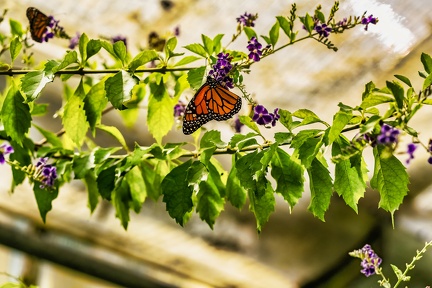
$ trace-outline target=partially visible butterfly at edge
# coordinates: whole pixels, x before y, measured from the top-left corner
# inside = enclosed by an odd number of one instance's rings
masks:
[[[229,119],[239,112],[242,104],[241,97],[233,93],[226,88],[212,77],[208,76],[206,82],[198,90],[187,106],[185,110],[183,122],[183,133],[187,135],[191,134],[201,127],[203,125],[211,120],[224,121]]]
[[[37,42],[42,43],[43,41],[43,36],[51,20],[51,18],[47,16],[39,10],[33,7],[28,7],[26,13],[28,20],[29,18],[30,26],[30,31],[32,39]]]

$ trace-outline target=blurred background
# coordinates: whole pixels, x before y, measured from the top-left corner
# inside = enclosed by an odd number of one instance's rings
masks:
[[[360,201],[358,215],[335,194],[324,223],[307,211],[309,190],[292,212],[282,198],[277,198],[276,210],[259,236],[256,231],[254,218],[245,205],[241,212],[227,204],[213,231],[195,215],[185,228],[179,227],[168,215],[162,202],[147,201],[139,215],[132,214],[128,231],[123,230],[110,204],[101,202],[92,216],[87,206],[87,195],[83,184],[76,180],[61,189],[45,224],[41,222],[32,190],[27,184],[18,187],[10,194],[11,172],[6,165],[0,166],[0,283],[13,280],[8,275],[21,277],[44,288],[55,287],[377,287],[377,277],[366,278],[360,272],[360,261],[347,255],[368,242],[383,259],[384,272],[395,282],[389,264],[395,264],[403,269],[425,242],[432,240],[432,166],[427,163],[428,154],[419,150],[408,168],[411,177],[410,192],[395,217],[394,229],[389,214],[377,209],[379,200],[377,192],[369,190]],[[417,72],[423,69],[420,60],[421,52],[432,54],[431,22],[432,8],[429,0],[406,1],[370,0],[342,0],[336,19],[340,20],[350,15],[362,15],[364,11],[379,18],[378,25],[370,25],[368,31],[358,27],[341,35],[331,35],[330,39],[340,49],[336,53],[309,39],[279,52],[252,67],[251,73],[245,76],[246,89],[259,102],[271,110],[277,107],[293,111],[306,107],[330,123],[339,102],[354,106],[360,103],[364,85],[371,80],[381,87],[396,74],[408,76],[418,92],[423,84]],[[225,34],[223,43],[227,44],[236,30],[236,18],[246,12],[259,15],[255,28],[258,34],[267,34],[278,15],[288,15],[293,1],[165,0],[86,0],[65,1],[43,0],[2,0],[1,9],[9,9],[7,16],[27,24],[25,12],[30,5],[49,15],[53,15],[71,36],[84,32],[91,38],[125,36],[131,53],[135,55],[141,47],[147,47],[150,33],[155,32],[162,36],[172,34],[177,26],[180,30],[178,52],[188,52],[181,46],[201,42],[201,33],[213,37],[219,33]],[[150,145],[153,141],[142,121],[133,127],[126,127],[118,113],[109,113],[103,122],[119,127],[130,144]],[[62,105],[62,82],[57,80],[46,87],[39,101],[51,103],[53,111],[48,117],[37,120],[54,132],[60,125],[52,116]],[[428,251],[410,274],[412,279],[408,287],[424,287],[432,284],[432,252]],[[61,58],[70,42],[61,39],[33,46],[36,60]],[[420,138],[425,144],[432,135],[430,124],[431,109],[425,106],[411,125],[421,133]],[[317,4],[322,4],[325,15],[330,10],[333,1],[297,1],[298,14],[312,13]],[[192,140],[174,127],[165,140],[178,142]],[[208,127],[221,129],[226,141],[232,133],[227,123],[209,123]],[[229,48],[246,50],[247,38],[243,36]],[[0,26],[2,33],[9,30],[7,21]],[[284,130],[280,126],[268,131],[269,139],[277,129]],[[372,157],[367,158],[369,170],[373,170]],[[0,85],[3,90],[6,76],[0,76]],[[408,155],[400,155],[402,161]]]

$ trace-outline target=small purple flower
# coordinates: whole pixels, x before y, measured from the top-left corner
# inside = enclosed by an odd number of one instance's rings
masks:
[[[174,29],[174,34],[175,36],[179,36],[180,34],[180,27],[178,26],[177,25]]]
[[[127,47],[127,41],[126,37],[121,35],[118,35],[111,38],[111,43],[113,44],[119,41],[123,41],[125,46]]]
[[[323,24],[320,25],[320,24],[315,25],[314,30],[322,37],[328,37],[331,32],[332,32],[332,28],[323,23]]]
[[[245,12],[244,14],[237,18],[236,19],[238,23],[246,27],[253,27],[255,26],[254,22],[258,17],[258,15],[257,14],[253,15],[249,13]]]
[[[346,27],[348,23],[348,22],[347,18],[342,18],[344,19],[340,21],[336,24],[341,27]]]
[[[47,163],[48,158],[46,157],[44,158],[40,158],[35,166],[37,167],[35,174],[36,179],[42,183],[40,186],[42,189],[46,187],[53,187],[55,181],[57,177],[56,167],[52,165]]]
[[[278,112],[279,110],[279,108],[275,108],[273,113],[271,113],[269,114],[273,117],[272,124],[273,128],[276,124],[276,123],[280,118],[280,116]]]
[[[386,124],[383,124],[381,128],[381,134],[377,136],[377,138],[378,144],[389,145],[391,145],[398,142],[398,137],[400,133],[400,131],[396,128],[394,128]]]
[[[78,45],[80,37],[81,37],[81,33],[77,32],[76,31],[76,35],[70,39],[69,45],[68,47],[69,49],[73,49]]]
[[[57,36],[61,38],[65,38],[69,39],[70,37],[64,32],[64,28],[63,27],[59,25],[60,20],[55,20],[53,16],[49,16],[49,21],[42,36],[42,42],[47,42],[55,36]]]
[[[418,146],[413,143],[409,143],[411,144],[408,144],[407,149],[407,153],[409,156],[410,157],[406,160],[406,164],[409,164],[412,159],[414,159],[414,151],[415,151],[417,147]]]
[[[269,114],[267,109],[262,105],[256,105],[254,109],[254,114],[252,118],[252,122],[253,121],[260,125],[266,125],[272,122],[274,117],[270,114]]]
[[[248,57],[256,62],[260,61],[260,59],[262,55],[262,46],[255,37],[252,37],[248,43],[247,48],[250,52],[248,56]]]
[[[3,143],[4,144],[0,145],[0,164],[4,164],[6,160],[5,157],[5,155],[12,154],[14,151],[13,147],[10,145]]]
[[[174,107],[174,116],[176,117],[180,117],[184,115],[185,109],[185,104],[181,102],[177,103]]]
[[[367,277],[376,274],[376,273],[379,268],[380,263],[381,264],[382,260],[373,250],[369,244],[367,244],[361,249],[355,250],[349,253],[350,256],[356,257],[361,259],[361,267],[364,268],[360,271]]]
[[[230,57],[229,53],[225,53],[227,54],[221,52],[221,53],[217,54],[218,58],[216,62],[212,67],[212,68],[209,72],[209,76],[214,79],[218,82],[223,86],[227,88],[232,88],[234,87],[233,83],[233,79],[230,77],[228,75],[232,68],[232,64],[231,63],[232,57]]]
[[[241,133],[241,130],[244,125],[245,124],[241,123],[238,115],[236,115],[234,119],[234,123],[233,127],[236,133]]]
[[[377,24],[378,20],[378,18],[374,17],[373,17],[372,13],[371,15],[367,17],[363,17],[361,21],[362,24],[365,25],[365,31],[369,30],[368,29],[368,25],[371,24],[375,24],[373,25]]]

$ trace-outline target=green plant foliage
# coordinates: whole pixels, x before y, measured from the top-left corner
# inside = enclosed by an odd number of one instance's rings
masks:
[[[227,204],[242,210],[248,203],[248,209],[255,215],[257,231],[261,232],[275,208],[275,193],[279,194],[292,211],[304,195],[312,196],[307,210],[323,222],[334,191],[357,213],[358,205],[368,186],[380,193],[379,207],[393,215],[399,208],[408,192],[409,178],[405,166],[399,159],[400,152],[407,153],[398,138],[407,137],[430,153],[429,143],[420,143],[419,134],[411,120],[424,105],[431,105],[432,59],[426,52],[421,55],[423,86],[418,94],[407,76],[397,75],[380,88],[372,82],[366,83],[364,91],[359,91],[357,107],[339,103],[331,124],[307,108],[290,111],[285,106],[270,113],[274,121],[261,124],[257,119],[266,113],[256,113],[257,106],[244,75],[252,71],[257,57],[264,62],[268,56],[284,51],[299,42],[313,39],[315,44],[324,46],[334,51],[338,49],[329,40],[332,36],[363,25],[364,16],[350,16],[343,26],[336,20],[338,1],[328,14],[320,8],[299,16],[295,4],[287,15],[277,16],[268,31],[259,37],[261,28],[239,21],[231,39],[222,34],[201,36],[200,42],[178,47],[177,37],[161,38],[158,45],[135,52],[122,41],[91,40],[84,32],[79,38],[76,48],[66,48],[60,59],[45,59],[40,63],[34,63],[32,46],[45,43],[29,44],[30,39],[22,23],[9,19],[10,33],[1,34],[0,75],[7,78],[7,87],[0,96],[1,114],[0,140],[7,165],[11,165],[13,177],[12,189],[27,179],[31,182],[41,217],[45,221],[63,184],[75,180],[83,181],[88,191],[87,204],[92,213],[101,199],[111,201],[121,225],[126,229],[130,220],[130,211],[140,212],[145,201],[163,201],[169,215],[183,227],[194,213],[212,228]],[[227,74],[237,88],[244,104],[253,107],[248,115],[237,115],[245,133],[229,133],[200,128],[188,138],[179,136],[183,111],[173,110],[184,107],[206,80],[210,70],[224,69],[231,65],[231,70]],[[48,104],[42,103],[40,96],[53,81],[63,83],[62,107],[53,113]],[[133,144],[126,140],[124,126],[151,134],[153,142],[143,146],[138,137]],[[31,121],[40,117],[60,116],[62,127],[55,131]],[[104,116],[118,111],[125,125],[113,126]],[[363,154],[364,150],[373,150],[374,167],[367,167]],[[219,154],[231,154],[231,166],[219,161]],[[113,145],[101,144],[100,136],[113,136]],[[317,24],[332,28],[327,36],[317,29]],[[269,138],[263,131],[277,125],[277,132]],[[397,139],[390,141],[384,129],[397,132]],[[49,183],[48,171],[56,168],[55,182]],[[243,49],[234,50],[230,43],[238,41]],[[21,60],[26,67],[19,70],[12,67]],[[34,139],[31,128],[39,132],[43,139]],[[209,92],[202,103],[209,105]],[[238,120],[219,119],[227,123],[231,124]],[[373,178],[368,178],[368,169],[373,170]],[[44,173],[40,168],[44,160],[46,165]],[[9,144],[13,147],[13,153],[6,149]],[[222,55],[229,64],[220,62]]]

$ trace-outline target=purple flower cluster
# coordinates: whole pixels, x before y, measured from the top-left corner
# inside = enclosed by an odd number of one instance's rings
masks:
[[[0,145],[0,164],[4,164],[6,160],[5,158],[5,154],[6,155],[13,153],[14,151],[13,147],[10,145],[3,143],[4,144]]]
[[[238,23],[246,27],[253,27],[255,26],[254,22],[258,17],[258,15],[257,14],[253,15],[249,13],[245,12],[244,14],[237,18],[236,18]]]
[[[377,140],[378,144],[389,145],[391,145],[398,142],[398,137],[400,133],[400,131],[396,128],[394,128],[386,124],[383,124],[381,127],[380,135],[377,136]]]
[[[36,166],[37,171],[35,174],[38,180],[42,183],[40,187],[41,188],[50,187],[54,186],[54,183],[57,177],[56,167],[52,165],[47,163],[48,158],[46,157],[44,158],[40,158],[37,163]]]
[[[236,133],[241,133],[241,130],[244,125],[245,124],[241,123],[238,115],[236,115],[234,121],[233,127]]]
[[[73,49],[79,44],[79,40],[81,36],[81,33],[77,32],[76,31],[76,35],[70,39],[69,45],[68,47],[69,49]]]
[[[112,44],[113,44],[119,41],[123,41],[125,46],[127,47],[127,40],[125,36],[121,35],[116,35],[118,36],[115,36],[110,39]]]
[[[267,125],[271,123],[272,126],[275,126],[277,121],[281,118],[278,112],[279,108],[275,108],[274,113],[269,113],[267,109],[262,105],[256,105],[254,109],[254,114],[252,118],[252,122],[253,121],[260,125]]]
[[[316,24],[314,28],[315,31],[322,37],[328,37],[331,32],[332,32],[332,28],[327,25],[328,24],[323,23],[321,24]]]
[[[337,26],[342,27],[346,27],[348,24],[348,20],[347,18],[343,18],[343,20],[340,20],[337,24]]]
[[[351,256],[356,257],[361,259],[361,267],[364,268],[360,271],[367,277],[376,274],[380,264],[381,264],[382,260],[373,250],[369,244],[366,244],[363,248],[349,253]]]
[[[362,24],[365,25],[365,31],[369,30],[368,29],[368,25],[371,24],[375,24],[373,25],[377,24],[378,20],[378,18],[374,17],[373,17],[372,13],[371,15],[367,17],[363,17],[361,21]]]
[[[184,103],[180,102],[178,103],[174,106],[174,117],[181,117],[183,116],[185,111],[185,107],[186,107]]]
[[[409,145],[408,143],[407,149],[407,153],[409,156],[410,157],[406,160],[406,164],[409,164],[412,159],[414,159],[414,152],[417,148],[417,145],[413,144],[415,143],[410,143]]]
[[[216,56],[218,57],[217,61],[209,72],[209,76],[216,80],[216,81],[220,83],[225,87],[231,89],[234,87],[232,78],[228,76],[229,73],[232,68],[232,64],[231,63],[232,57],[230,57],[229,53],[225,53],[227,54],[221,52]]]
[[[63,27],[59,25],[59,20],[55,20],[53,16],[49,16],[49,21],[44,32],[42,36],[42,42],[48,42],[50,38],[51,39],[54,38],[55,35],[57,35],[61,37],[68,38],[67,34],[64,32],[64,28]]]
[[[262,55],[262,46],[255,37],[252,37],[248,42],[247,48],[249,51],[250,52],[248,56],[249,58],[256,62],[260,61],[260,59]]]

